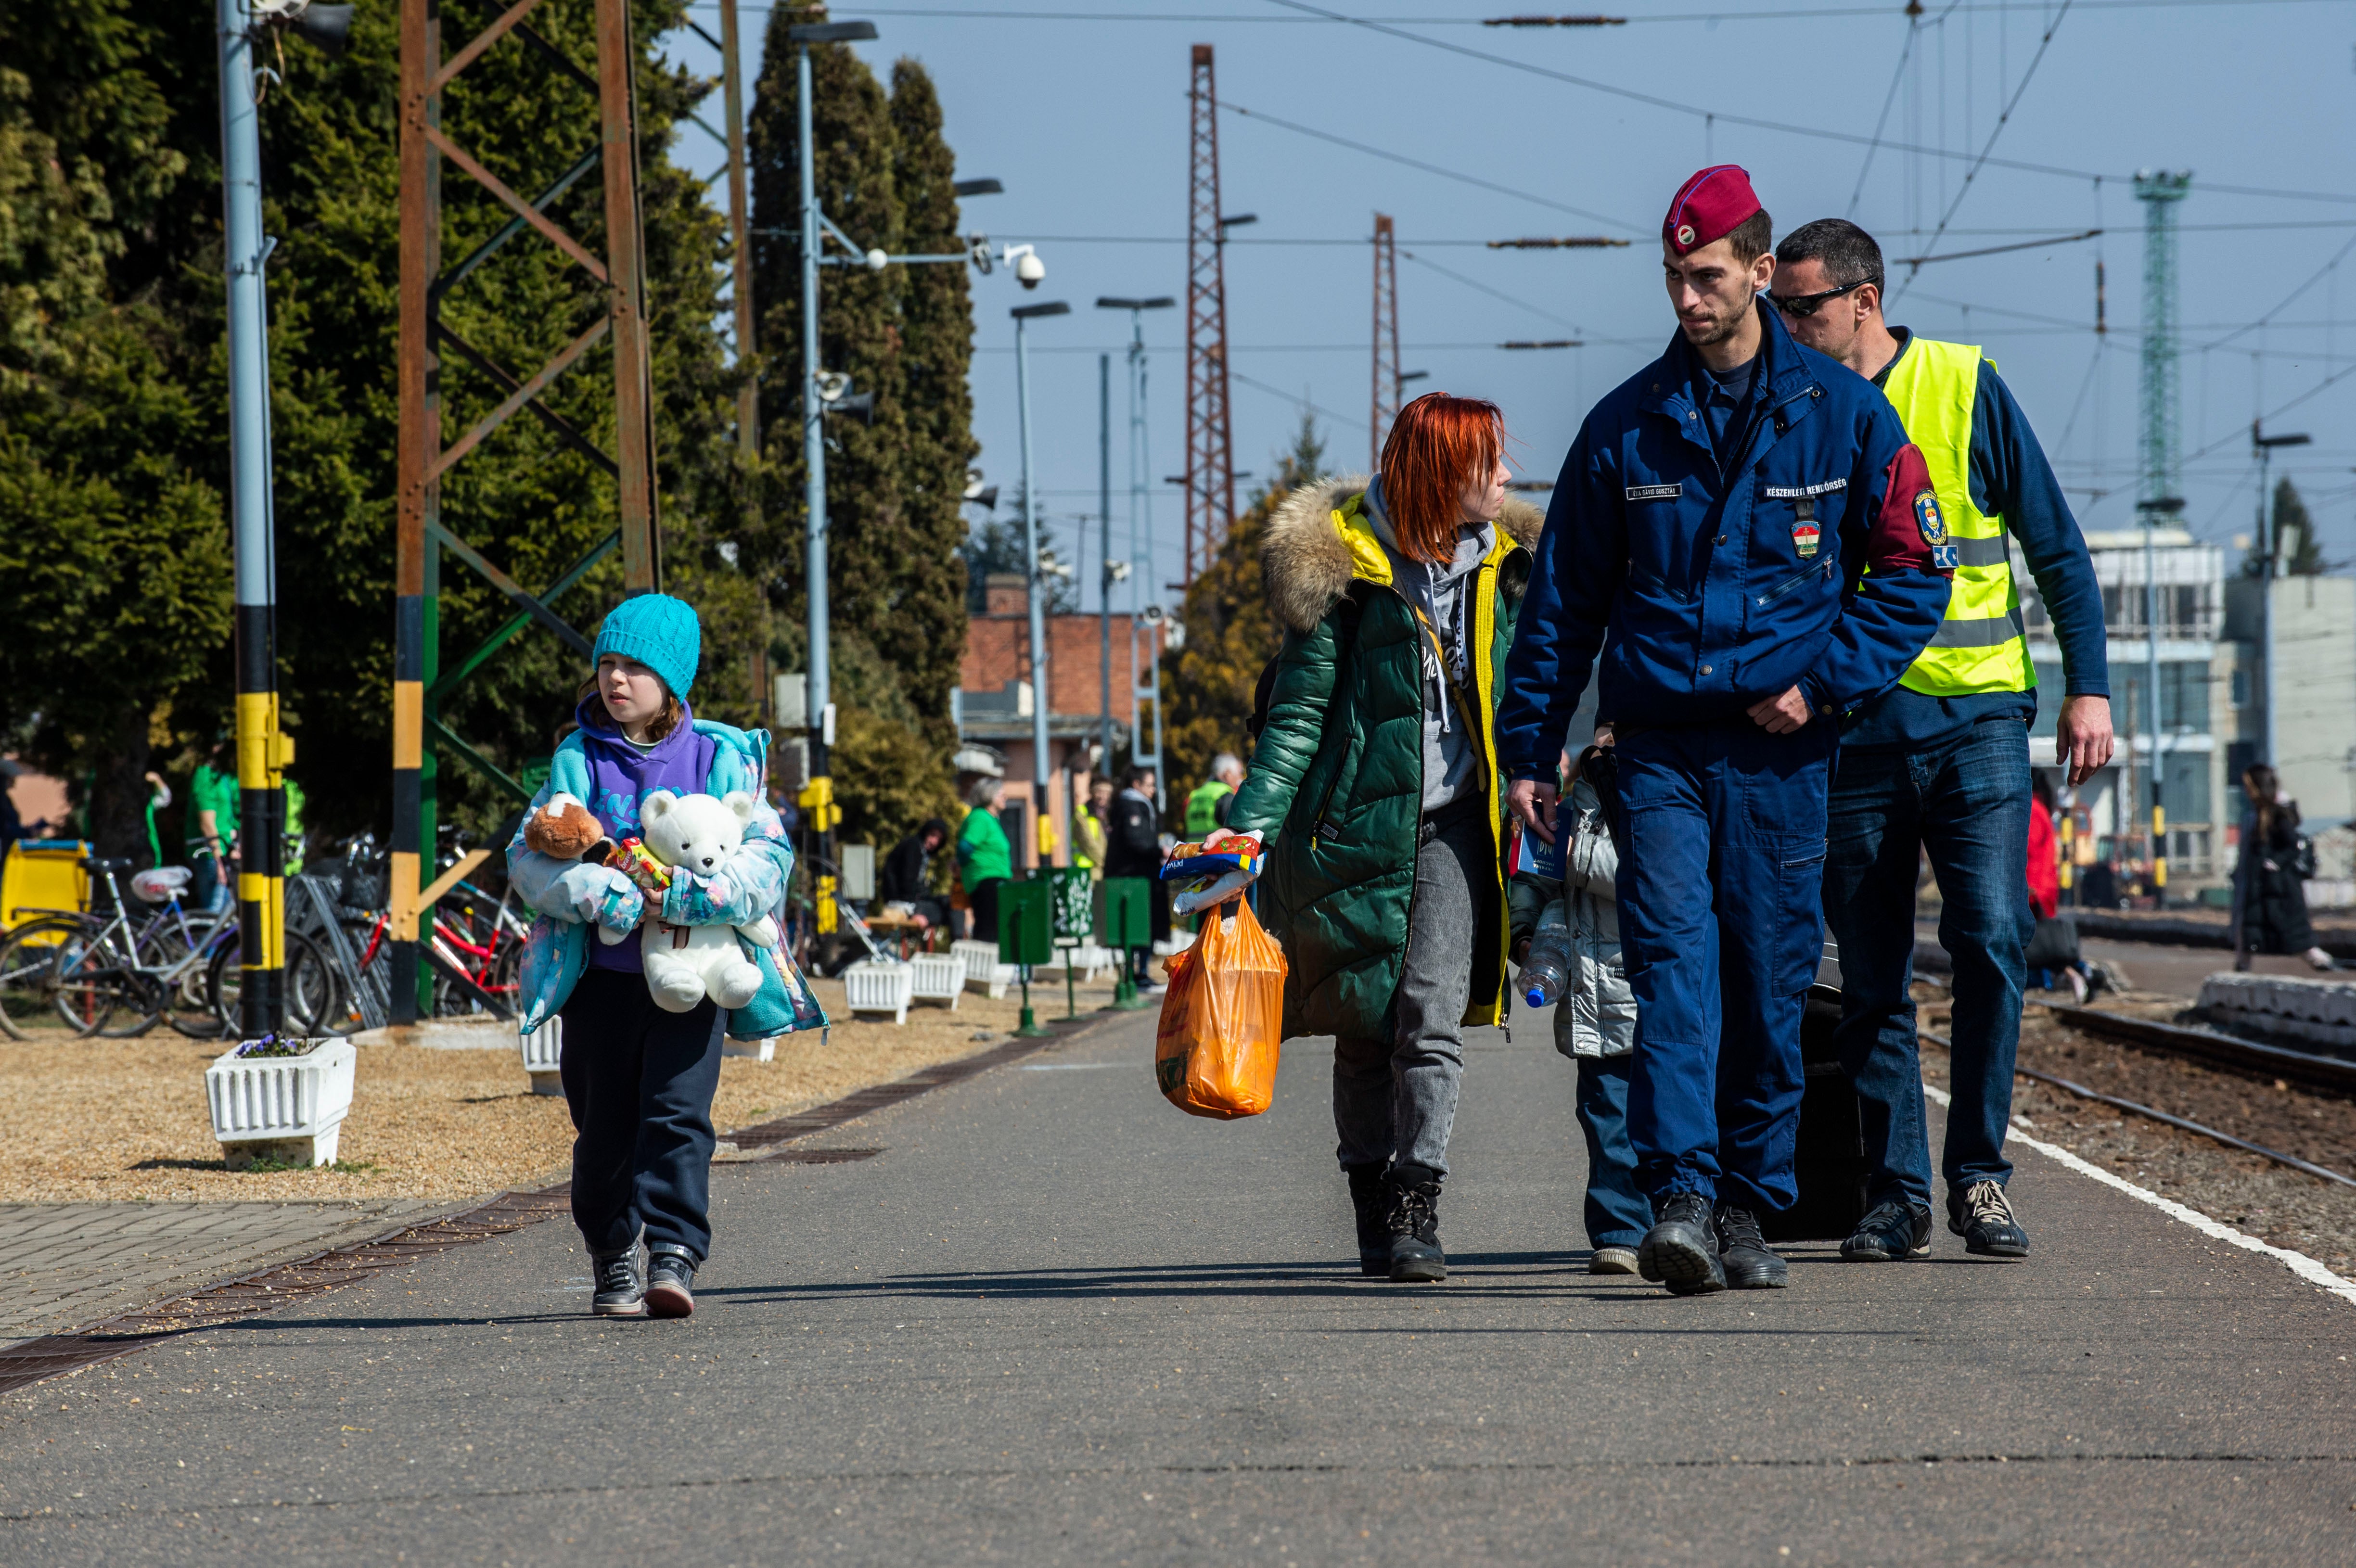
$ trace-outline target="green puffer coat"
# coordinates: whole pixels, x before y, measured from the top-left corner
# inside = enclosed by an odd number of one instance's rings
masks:
[[[1284,1035],[1379,1036],[1404,969],[1423,790],[1423,634],[1362,507],[1366,481],[1352,477],[1303,487],[1270,517],[1263,561],[1269,604],[1285,633],[1267,720],[1246,781],[1229,809],[1230,828],[1266,833],[1270,859],[1260,883],[1259,912],[1288,954]],[[1509,918],[1502,867],[1503,791],[1494,784],[1496,688],[1544,515],[1522,501],[1509,501],[1472,589],[1473,674],[1483,727],[1480,744],[1494,798],[1487,817],[1499,874],[1474,954],[1466,1024],[1492,1024],[1501,1019]]]

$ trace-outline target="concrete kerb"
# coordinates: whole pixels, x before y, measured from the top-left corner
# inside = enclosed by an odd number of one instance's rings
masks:
[[[2035,1150],[2075,1173],[2098,1181],[2154,1208],[2209,1237],[2252,1253],[2274,1258],[2298,1277],[2347,1302],[2356,1306],[2356,1283],[2338,1275],[2314,1258],[2294,1250],[2282,1248],[2252,1236],[2094,1165],[2069,1150],[2031,1136],[2013,1124],[2008,1127],[2007,1139]],[[1924,1095],[1944,1109],[1952,1104],[1951,1095],[1938,1087],[1924,1083]]]
[[[169,1338],[258,1316],[440,1253],[528,1227],[568,1211],[569,1180],[536,1189],[502,1191],[423,1222],[409,1221],[362,1243],[339,1246],[242,1275],[70,1333],[45,1336],[0,1349],[0,1395],[133,1354]],[[732,1163],[795,1163],[851,1160],[872,1156],[875,1149],[797,1151],[787,1146],[931,1091],[1081,1038],[1131,1015],[1106,1013],[1076,1020],[1053,1020],[1044,1038],[1008,1040],[991,1049],[926,1068],[905,1078],[874,1085],[797,1115],[723,1133],[719,1140],[743,1150]]]

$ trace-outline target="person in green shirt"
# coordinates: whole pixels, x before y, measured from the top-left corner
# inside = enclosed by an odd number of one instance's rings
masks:
[[[956,851],[959,878],[970,900],[973,940],[997,942],[999,893],[1012,874],[1012,849],[998,816],[1003,780],[985,777],[975,784],[969,795],[970,809],[958,831]]]
[[[195,909],[214,911],[233,895],[233,872],[229,869],[234,859],[241,795],[236,772],[233,738],[226,732],[217,736],[208,758],[193,773],[189,793],[190,829],[185,841],[194,873],[191,893]]]

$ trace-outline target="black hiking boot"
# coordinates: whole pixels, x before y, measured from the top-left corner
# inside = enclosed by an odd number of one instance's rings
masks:
[[[1716,1211],[1716,1222],[1720,1241],[1720,1259],[1728,1286],[1734,1289],[1784,1289],[1788,1284],[1788,1264],[1764,1241],[1755,1211],[1723,1204]]]
[[[1639,1247],[1639,1273],[1644,1279],[1664,1284],[1673,1295],[1699,1295],[1726,1289],[1728,1277],[1719,1253],[1709,1200],[1697,1192],[1682,1191],[1672,1194],[1657,1208],[1658,1219]]]
[[[666,1243],[654,1248],[644,1296],[648,1314],[657,1318],[678,1318],[691,1317],[695,1309],[691,1288],[696,1269],[695,1259],[682,1247]]]
[[[1948,1192],[1949,1230],[1964,1237],[1967,1253],[2003,1258],[2026,1258],[2029,1253],[2029,1241],[2010,1210],[2004,1187],[1994,1180],[1979,1180]]]
[[[1383,1166],[1363,1165],[1344,1168],[1355,1217],[1355,1227],[1362,1275],[1372,1277],[1388,1276],[1391,1265],[1391,1238],[1388,1221],[1390,1199]]]
[[[1391,1200],[1387,1213],[1388,1277],[1395,1283],[1437,1283],[1447,1278],[1446,1257],[1439,1243],[1437,1229],[1437,1206],[1441,1186],[1437,1179],[1415,1180],[1401,1177],[1400,1168],[1394,1168],[1387,1179]]]
[[[637,1317],[648,1316],[645,1299],[648,1255],[642,1237],[623,1252],[593,1255],[594,1281],[593,1313],[597,1316]]]
[[[1881,1203],[1864,1216],[1840,1247],[1840,1256],[1847,1261],[1882,1262],[1928,1256],[1933,1217],[1929,1208],[1894,1198]]]

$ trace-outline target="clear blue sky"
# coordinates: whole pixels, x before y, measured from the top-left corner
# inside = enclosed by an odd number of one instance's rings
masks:
[[[1042,503],[1065,560],[1097,497],[1097,352],[1122,347],[1128,317],[1091,308],[1098,295],[1184,294],[1188,46],[1215,46],[1220,118],[1224,209],[1260,216],[1227,250],[1237,466],[1266,475],[1309,400],[1339,467],[1366,463],[1373,212],[1397,218],[1405,367],[1432,373],[1414,386],[1499,400],[1528,476],[1551,479],[1587,408],[1660,350],[1674,325],[1658,283],[1658,217],[1675,186],[1706,161],[1745,165],[1782,231],[1815,217],[1847,214],[1876,232],[1891,258],[1920,253],[1952,207],[1939,254],[2103,229],[2104,237],[1893,271],[1890,318],[1933,336],[1987,345],[2040,432],[2089,529],[2134,524],[2144,219],[2127,177],[2143,166],[2191,169],[2194,193],[2179,207],[2184,488],[2194,531],[2218,542],[2249,531],[2255,495],[2250,419],[2316,437],[2276,466],[2299,480],[2335,560],[2356,556],[2356,6],[2343,0],[2077,0],[2072,5],[1931,4],[1912,34],[1901,7],[1786,1],[1608,7],[1629,24],[1607,28],[1487,28],[1479,18],[1537,9],[1521,0],[1323,0],[1316,8],[1381,22],[1393,32],[1323,19],[1276,0],[905,0],[833,15],[874,19],[882,38],[859,49],[881,75],[902,54],[923,60],[937,81],[961,176],[997,176],[1007,194],[968,201],[964,227],[1039,245],[1049,278],[1028,296],[1003,272],[976,282],[975,404],[981,467],[1011,495],[1019,467],[1011,306],[1065,298],[1076,313],[1033,327],[1033,400]],[[1152,475],[1183,465],[1183,313],[1150,315]],[[1633,240],[1626,250],[1491,251],[1485,240],[1590,233]],[[1158,586],[1175,574],[1181,510],[1167,486],[1154,499]],[[1491,190],[1268,123],[1267,115],[1510,189]],[[1573,336],[1588,347],[1550,353],[1497,351],[1504,339]],[[2108,262],[2109,336],[2093,334],[2096,256]],[[678,152],[691,166],[717,167],[720,150],[689,129]],[[717,52],[683,32],[675,57],[716,74]],[[1117,360],[1114,474],[1126,473]],[[1083,574],[1093,608],[1098,549],[1090,524]],[[770,16],[748,3],[744,25],[757,40]],[[1988,161],[1964,183],[2009,103]],[[716,5],[691,12],[716,34]]]

